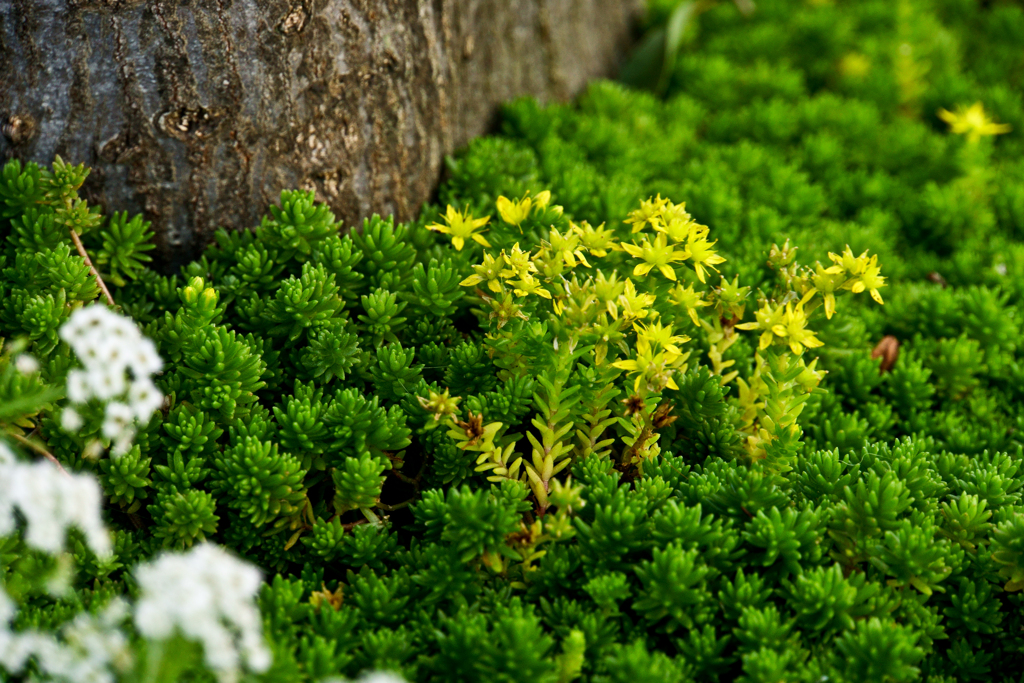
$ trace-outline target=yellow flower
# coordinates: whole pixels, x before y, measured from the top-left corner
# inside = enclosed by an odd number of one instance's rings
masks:
[[[652,222],[654,229],[668,235],[674,242],[682,242],[692,238],[708,234],[708,228],[695,222],[689,213],[685,211],[685,203],[676,205],[669,202],[661,213],[660,218]]]
[[[773,328],[783,322],[785,317],[785,310],[780,306],[773,307],[770,303],[765,302],[759,310],[755,312],[756,322],[738,324],[735,327],[742,330],[752,330],[759,329],[764,330],[759,341],[759,349],[764,350],[770,345],[773,339]]]
[[[840,288],[843,283],[844,276],[835,273],[831,273],[819,263],[816,266],[816,272],[812,277],[812,281],[814,289],[823,295],[826,318],[831,319],[835,312],[835,291]]]
[[[431,389],[427,398],[417,396],[417,400],[424,409],[433,414],[433,421],[439,421],[443,417],[450,415],[456,415],[458,412],[458,404],[462,399],[459,397],[451,397],[449,394],[449,389],[446,388],[443,393],[439,394]]]
[[[587,221],[583,221],[579,224],[571,223],[571,228],[580,238],[582,245],[594,256],[601,258],[607,255],[609,249],[613,249],[615,245],[614,232],[610,229],[605,229],[603,223],[596,228],[592,227]]]
[[[646,317],[650,312],[646,309],[653,304],[656,298],[653,294],[638,294],[632,282],[628,277],[625,282],[624,292],[618,296],[617,303],[621,305],[624,316],[627,320],[640,319]],[[618,309],[614,302],[608,302],[609,306],[609,311],[614,318],[618,319]]]
[[[829,253],[830,260],[838,264],[822,271],[826,274],[835,275],[841,275],[851,278],[842,284],[842,288],[850,289],[853,293],[858,293],[868,290],[874,300],[882,305],[883,301],[878,291],[879,288],[885,286],[885,278],[880,275],[880,267],[877,263],[877,254],[869,258],[866,251],[856,258],[848,245],[842,256],[833,253]],[[829,301],[826,296],[826,313],[828,314]],[[818,288],[816,275],[815,288]],[[832,305],[834,308],[834,296]]]
[[[632,233],[640,232],[645,226],[649,222],[653,225],[657,222],[663,208],[669,203],[669,199],[661,199],[660,194],[654,199],[649,199],[641,202],[641,208],[629,213],[627,218],[624,222],[632,226]]]
[[[613,304],[622,293],[625,286],[623,282],[618,279],[618,272],[612,271],[611,275],[606,275],[602,270],[597,270],[591,286],[593,293],[600,305]]]
[[[861,274],[867,266],[867,251],[863,252],[860,256],[855,257],[852,252],[851,248],[847,245],[842,255],[829,252],[829,258],[837,265],[827,268],[825,272],[831,274],[847,274],[854,276]]]
[[[871,296],[877,303],[882,304],[884,303],[880,294],[877,289],[885,285],[885,277],[880,276],[880,266],[877,265],[877,255],[872,256],[863,272],[856,281],[851,285],[851,291],[856,294],[868,290]]]
[[[502,262],[497,260],[490,253],[485,253],[483,263],[480,265],[473,266],[475,273],[466,278],[460,282],[460,286],[473,286],[482,282],[486,282],[488,287],[491,291],[496,293],[501,291],[500,279]]]
[[[690,341],[690,337],[683,335],[673,336],[671,326],[666,325],[662,326],[660,323],[654,322],[646,326],[634,323],[634,329],[637,331],[639,339],[643,339],[646,343],[651,343],[660,346],[663,350],[676,355],[682,355],[682,352],[677,345]]]
[[[483,426],[482,414],[474,415],[471,411],[465,421],[450,419],[448,435],[456,441],[456,446],[462,450],[482,452],[491,451],[494,447],[493,440],[503,425],[499,422],[493,422]]]
[[[969,143],[975,143],[983,136],[992,136],[1009,132],[1012,127],[1008,124],[999,124],[989,119],[983,108],[983,104],[979,101],[967,108],[960,105],[955,113],[940,108],[937,115],[949,124],[951,131],[955,134],[966,134]]]
[[[510,281],[510,284],[515,286],[514,293],[519,296],[527,296],[535,294],[547,299],[551,299],[551,293],[542,287],[542,283],[528,274],[525,274],[521,280]]]
[[[669,264],[685,259],[688,253],[681,251],[677,251],[667,243],[667,236],[663,233],[659,233],[652,244],[646,237],[640,245],[621,243],[622,249],[632,256],[643,260],[644,262],[636,265],[633,271],[634,276],[646,275],[652,268],[656,268],[668,279],[675,281],[676,277],[673,267]]]
[[[782,321],[771,328],[772,332],[781,337],[786,337],[793,354],[802,354],[804,347],[811,348],[821,347],[823,343],[815,337],[813,331],[806,329],[807,320],[803,308],[804,304],[815,291],[811,290],[795,307],[792,302],[786,304],[784,317]]]
[[[512,225],[519,226],[528,216],[535,201],[528,196],[525,196],[521,199],[517,201],[510,200],[504,196],[499,196],[496,202],[497,209],[503,221]],[[551,193],[547,193],[544,202],[545,206]]]
[[[490,217],[475,219],[467,207],[465,212],[461,212],[448,204],[446,213],[441,216],[448,225],[433,223],[425,227],[431,230],[451,235],[453,244],[460,252],[466,239],[472,239],[483,246],[490,247],[490,245],[482,235],[476,233],[477,229],[488,223]]]
[[[584,249],[580,247],[580,236],[571,232],[564,235],[557,230],[553,228],[550,231],[549,240],[547,245],[556,258],[562,259],[568,268],[575,268],[577,259],[585,266],[589,268],[590,266],[585,257],[584,253]]]
[[[536,265],[533,262],[529,251],[524,252],[519,248],[519,243],[515,243],[510,253],[502,250],[501,256],[508,267],[501,271],[501,277],[505,278],[524,277],[528,277],[532,273],[537,271]]]
[[[705,267],[717,271],[716,265],[725,262],[725,259],[717,254],[711,247],[717,242],[708,242],[705,235],[695,236],[698,234],[691,231],[691,238],[687,241],[686,250],[687,256],[693,262],[693,266],[700,281],[705,284]]]
[[[805,365],[803,370],[795,381],[808,393],[809,393],[818,386],[826,373],[825,371],[816,371],[815,368],[819,358],[815,358],[809,365]]]
[[[653,348],[647,340],[641,337],[636,341],[636,358],[613,362],[612,366],[637,375],[634,384],[634,391],[639,393],[646,380],[647,388],[657,391],[667,388],[677,390],[678,386],[675,382],[673,376],[676,370],[681,368],[688,355],[680,355],[665,351],[654,353]]]
[[[661,212],[661,218],[664,223],[681,222],[688,223],[693,222],[690,214],[685,209],[685,202],[678,204],[666,200]]]
[[[750,286],[744,287],[739,286],[739,275],[736,275],[731,282],[723,278],[721,286],[715,290],[717,297],[718,303],[726,317],[737,320],[742,319],[746,306],[745,302],[750,292]]]
[[[710,306],[710,303],[704,300],[700,292],[695,291],[693,283],[684,289],[681,284],[677,284],[671,293],[672,299],[676,304],[685,308],[690,318],[696,326],[700,326],[700,321],[697,312],[698,308]]]

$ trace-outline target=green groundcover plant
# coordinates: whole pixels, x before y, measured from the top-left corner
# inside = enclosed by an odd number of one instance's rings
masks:
[[[1021,590],[1024,586],[1024,372],[1019,345],[1024,273],[1024,8],[970,0],[761,1],[748,14],[735,4],[653,2],[654,93],[598,81],[574,104],[542,106],[525,99],[506,106],[500,135],[478,139],[449,161],[438,204],[407,225],[377,217],[345,227],[307,191],[286,192],[250,232],[220,232],[201,258],[171,276],[150,268],[151,231],[143,218],[104,214],[79,197],[88,170],[57,159],[50,168],[8,161],[0,177],[0,676],[63,680],[315,681],[387,670],[412,681],[903,681],[1018,680],[1024,660]]]

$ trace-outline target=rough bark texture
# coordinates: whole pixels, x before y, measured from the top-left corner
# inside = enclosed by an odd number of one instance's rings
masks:
[[[0,162],[12,156],[47,163],[56,155],[94,168],[85,193],[109,210],[141,212],[155,225],[162,263],[168,268],[193,256],[218,226],[239,228],[253,225],[284,188],[310,187],[349,225],[374,212],[410,218],[437,185],[443,156],[488,129],[499,103],[525,93],[544,99],[572,97],[589,79],[611,73],[628,43],[639,0],[29,0],[0,0]]]

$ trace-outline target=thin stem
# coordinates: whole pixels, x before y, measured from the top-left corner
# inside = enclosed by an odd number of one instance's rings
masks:
[[[413,496],[413,497],[407,500],[401,502],[394,505],[390,505],[379,502],[375,506],[389,512],[397,510],[406,507],[416,500],[417,496]]]
[[[418,479],[409,477],[406,475],[395,469],[390,470],[390,472],[395,477],[404,482],[417,487],[419,482]]]
[[[108,289],[98,271],[93,264],[78,234],[74,229],[70,229],[70,234],[73,241],[80,256],[81,256],[95,278],[99,286],[107,301],[112,308],[117,307]]]
[[[52,462],[64,475],[69,476],[67,472],[56,458],[42,446],[20,435],[13,433],[7,433],[17,441],[39,453]]]

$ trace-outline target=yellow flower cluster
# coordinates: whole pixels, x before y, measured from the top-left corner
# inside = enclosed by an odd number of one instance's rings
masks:
[[[708,242],[709,227],[697,223],[685,210],[685,204],[676,204],[659,196],[654,199],[643,201],[639,209],[630,213],[625,222],[631,225],[633,234],[643,232],[648,226],[654,230],[653,242],[650,235],[645,235],[639,244],[621,243],[621,248],[631,256],[642,261],[634,266],[633,275],[639,277],[655,269],[672,281],[677,280],[674,263],[690,262],[701,282],[706,282],[707,269],[716,270],[715,266],[726,261],[713,250],[714,242]]]
[[[547,299],[551,299],[551,294],[534,275],[538,270],[530,251],[524,252],[517,242],[510,251],[502,250],[497,258],[485,252],[483,263],[473,267],[474,273],[460,282],[461,286],[474,286],[481,283],[486,283],[487,288],[494,293],[502,293],[506,291],[505,284],[511,285],[517,296],[537,295]]]
[[[644,390],[659,392],[666,388],[679,389],[672,376],[677,372],[685,372],[689,352],[683,353],[678,345],[691,340],[688,336],[674,335],[671,326],[654,322],[645,326],[637,323],[633,325],[637,335],[635,358],[612,363],[613,367],[625,370],[630,374],[635,374],[634,391],[639,394]]]
[[[461,281],[461,286],[478,286],[499,327],[516,318],[527,320],[520,297],[538,297],[550,300],[557,317],[551,322],[574,338],[587,334],[595,342],[595,361],[601,365],[613,345],[627,357],[613,364],[635,376],[634,386],[637,392],[678,388],[672,376],[684,370],[688,355],[678,347],[690,338],[673,334],[671,325],[662,323],[653,307],[657,296],[640,288],[629,278],[620,281],[614,271],[609,275],[594,267],[594,260],[618,251],[643,260],[633,268],[633,277],[642,277],[655,268],[671,279],[677,279],[672,264],[690,262],[700,280],[705,282],[707,270],[724,261],[712,248],[707,227],[697,224],[683,207],[659,196],[644,202],[627,220],[635,234],[650,228],[640,244],[619,244],[613,229],[570,220],[568,229],[551,226],[534,251],[524,251],[518,242],[510,249],[484,252],[481,264],[473,266],[473,274]],[[496,207],[503,223],[519,227],[539,208],[548,208],[551,193],[543,192],[532,198],[528,195],[514,201],[500,196]],[[700,327],[698,309],[716,305],[692,284],[685,287],[680,283],[669,297]],[[449,225],[471,225],[475,219],[450,209]],[[627,344],[626,334],[631,327],[637,333],[635,345]],[[738,285],[726,292],[739,295],[738,302],[747,295]],[[464,240],[476,237],[463,228],[460,234]],[[537,238],[537,225],[532,225],[531,234]],[[593,269],[583,276],[580,268]],[[719,360],[725,368],[732,362]],[[742,304],[736,310],[742,315]]]
[[[884,303],[878,289],[884,287],[886,278],[881,275],[876,255],[868,256],[866,251],[855,257],[848,245],[842,254],[829,253],[829,258],[835,264],[826,268],[818,262],[814,269],[801,269],[792,262],[795,250],[789,250],[788,245],[784,250],[773,249],[787,284],[792,289],[783,302],[763,301],[760,309],[755,314],[755,321],[736,325],[737,330],[762,330],[759,347],[763,351],[777,338],[784,341],[795,354],[801,354],[805,348],[817,348],[823,344],[807,326],[809,312],[820,303],[813,298],[820,293],[827,320],[835,314],[835,294],[844,289],[858,294],[867,290],[877,303]]]
[[[826,317],[830,320],[835,311],[835,291],[848,290],[856,294],[867,290],[875,301],[880,304],[884,303],[878,290],[885,285],[885,277],[880,275],[880,267],[877,262],[877,255],[868,257],[866,251],[856,258],[848,245],[843,254],[829,253],[829,258],[836,264],[826,269],[818,263],[811,279],[813,286],[812,292],[822,292]]]
[[[813,268],[802,267],[796,261],[796,250],[787,243],[782,247],[773,246],[768,262],[776,271],[781,290],[772,299],[763,298],[752,322],[736,324],[735,329],[761,331],[754,374],[746,378],[737,378],[739,406],[743,416],[743,431],[748,434],[746,445],[749,457],[755,460],[767,457],[766,445],[780,438],[785,443],[798,437],[795,422],[809,393],[817,387],[824,373],[816,370],[817,358],[808,363],[802,355],[805,349],[821,347],[823,343],[808,326],[810,316],[818,306],[822,306],[828,319],[834,315],[836,294],[843,290],[859,293],[867,291],[877,303],[884,303],[878,290],[886,285],[875,256],[868,256],[867,251],[856,257],[848,245],[842,254],[828,253],[833,265],[826,267],[819,263]],[[736,284],[731,284],[729,293],[719,296],[719,303],[742,300]],[[785,353],[761,354],[774,343],[784,345],[793,355]],[[784,469],[788,464],[780,462],[772,466]],[[742,309],[736,306],[737,318],[742,318]]]
[[[603,257],[614,244],[612,233],[601,226],[594,228],[584,221],[581,225],[570,223],[570,229],[564,233],[553,227],[535,252],[522,250],[518,242],[509,250],[503,249],[497,257],[485,252],[482,264],[473,267],[474,273],[461,282],[461,286],[473,286],[484,283],[487,289],[496,294],[505,293],[510,286],[516,296],[525,297],[534,295],[550,300],[552,296],[549,286],[568,269],[573,269],[580,265],[589,268],[588,252]],[[501,195],[496,202],[499,214],[504,222],[519,227],[534,209],[548,207],[551,192],[545,191],[532,198],[528,196],[513,201]],[[555,206],[553,210],[561,214],[561,207]]]
[[[620,317],[628,321],[643,319],[651,315],[657,315],[657,313],[650,310],[656,299],[656,295],[638,292],[632,281],[628,277],[620,290],[616,289],[615,296],[606,297],[606,309],[613,319],[617,321]]]
[[[792,301],[782,305],[776,305],[766,302],[755,314],[756,322],[735,325],[738,330],[763,330],[760,340],[759,349],[764,350],[771,344],[775,337],[785,338],[791,350],[796,354],[802,354],[804,348],[815,348],[824,345],[806,326],[808,321],[803,305],[815,294],[815,290],[810,290],[794,305]]]
[[[470,239],[485,247],[491,246],[478,230],[489,223],[490,217],[475,218],[467,206],[462,212],[449,204],[445,213],[440,215],[444,222],[443,224],[435,222],[425,226],[430,230],[451,236],[452,242],[456,249],[461,251],[466,241]],[[528,195],[518,200],[511,200],[501,195],[495,203],[502,221],[518,227],[529,216],[531,211],[547,207],[551,196],[549,191],[545,191],[532,198]]]

